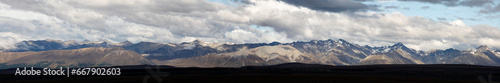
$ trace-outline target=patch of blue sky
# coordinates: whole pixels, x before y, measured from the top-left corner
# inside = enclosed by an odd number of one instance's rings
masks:
[[[266,26],[252,25],[249,26],[251,27],[259,30],[266,31],[274,32],[274,28]]]
[[[384,2],[373,1],[369,2],[364,2],[362,3],[368,4],[372,4],[379,5],[382,10],[382,12],[400,12],[405,15],[410,16],[420,16],[426,18],[431,19],[435,21],[441,21],[437,18],[445,18],[448,20],[443,20],[449,22],[457,20],[461,20],[467,25],[478,25],[485,24],[499,28],[500,28],[500,19],[493,19],[487,18],[488,15],[480,13],[478,12],[483,8],[481,7],[476,7],[460,6],[450,7],[440,4],[436,4],[406,1],[402,2],[403,1],[386,1]],[[398,8],[385,9],[383,8],[387,6],[397,6]],[[423,9],[421,8],[425,6],[426,6],[430,7],[427,9]],[[409,8],[410,9],[405,9],[405,8]],[[497,1],[496,4],[498,4]]]
[[[224,4],[229,5],[234,7],[238,5],[239,4],[235,4],[238,3],[231,0],[205,0],[211,2],[215,2]]]

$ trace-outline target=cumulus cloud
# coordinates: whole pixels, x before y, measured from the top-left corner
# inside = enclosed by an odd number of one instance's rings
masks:
[[[255,41],[253,40],[262,41],[286,41],[286,35],[284,34],[277,34],[271,33],[263,34],[268,36],[261,36],[262,34],[256,34],[252,32],[247,31],[239,29],[237,29],[226,33],[225,32],[225,36],[226,36],[228,40],[234,41],[234,43],[263,43],[261,42],[247,42],[250,41]],[[276,37],[281,38],[281,39],[276,40],[275,36]]]
[[[16,48],[12,45],[23,39],[25,37],[22,35],[10,32],[0,32],[0,41],[2,41],[2,43],[0,43],[0,49],[5,49]]]
[[[237,6],[233,6],[217,3],[202,1],[185,0],[181,1],[175,0],[140,0],[127,2],[110,0],[81,0],[77,1],[67,0],[30,1],[18,0],[1,1],[0,8],[0,34],[1,42],[16,42],[24,40],[43,39],[78,40],[88,39],[92,40],[105,39],[113,41],[122,41],[129,40],[133,42],[144,41],[178,43],[198,39],[209,42],[224,42],[245,43],[268,42],[277,41],[281,42],[304,41],[323,39],[344,39],[358,44],[378,46],[391,45],[398,42],[402,42],[412,48],[422,50],[435,49],[444,49],[452,47],[464,49],[483,44],[499,48],[494,42],[500,40],[500,32],[497,28],[486,25],[469,26],[458,20],[451,22],[434,21],[423,17],[415,16],[406,16],[398,12],[386,13],[362,11],[371,8],[361,3],[343,0],[315,1],[304,3],[298,3],[299,1],[290,0],[244,1],[246,3]],[[272,28],[272,30],[265,30],[252,27],[253,25]],[[0,46],[7,47],[11,44],[0,44]],[[340,4],[335,6],[324,4]]]
[[[1,46],[1,48],[12,48],[15,43],[25,40],[38,40],[47,39],[70,40],[78,40],[89,39],[94,40],[110,38],[114,35],[103,35],[106,34],[113,34],[93,29],[82,28],[76,25],[49,15],[34,12],[18,10],[15,10],[4,5],[0,4],[0,19],[0,33],[4,34],[2,40],[2,45],[9,45],[7,46]]]
[[[500,47],[500,43],[497,42],[500,42],[500,39],[488,38],[480,38],[478,41],[478,43],[484,45],[493,46],[497,48]]]
[[[17,1],[5,0],[1,2],[8,4],[14,8],[18,8],[24,10],[34,11],[49,15],[50,16],[54,16],[58,18],[75,24],[82,27],[91,29],[106,30],[105,17],[115,16],[124,17],[129,21],[137,23],[161,27],[173,30],[180,30],[176,34],[196,35],[202,31],[211,30],[210,27],[206,27],[205,25],[209,25],[206,19],[201,18],[209,18],[205,14],[218,9],[218,7],[225,5],[220,4],[210,3],[202,1],[188,0],[179,1],[173,0],[144,0],[130,1],[108,0],[83,0],[79,1],[69,0],[57,0],[35,1]],[[196,28],[189,31],[181,28],[188,27]]]
[[[2,21],[1,32],[5,32],[4,37],[10,37],[2,39],[2,47],[8,47],[4,45],[13,45],[12,43],[24,40],[52,39],[69,40],[81,40],[85,39],[94,40],[98,40],[105,39],[113,41],[123,41],[128,40],[134,42],[144,41],[177,43],[191,41],[195,39],[201,39],[205,41],[218,42],[260,42],[285,41],[286,36],[281,35],[284,33],[266,32],[252,28],[247,24],[242,22],[249,22],[248,18],[242,17],[243,12],[237,13],[233,7],[222,4],[202,1],[186,0],[181,1],[173,0],[162,0],[158,1],[154,0],[150,1],[144,0],[140,0],[127,2],[111,0],[89,0],[83,1],[61,0],[31,1],[10,1],[6,0],[0,2],[6,4],[0,4],[0,16]],[[233,34],[242,34],[249,33],[256,36],[244,39],[244,35],[240,35],[241,41],[230,37],[235,36],[226,36],[230,32]],[[5,43],[8,41],[13,41],[10,43]]]

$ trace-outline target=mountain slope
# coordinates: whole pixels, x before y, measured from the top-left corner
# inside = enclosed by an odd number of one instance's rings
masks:
[[[297,49],[301,52],[313,58],[314,62],[319,62],[316,64],[342,65],[345,65],[356,64],[362,59],[366,57],[371,54],[371,53],[370,49],[360,46],[356,44],[352,44],[346,41],[341,39],[337,40],[332,40],[328,39],[330,40],[315,40],[308,42],[295,42],[286,44],[286,45],[290,45]]]
[[[199,67],[238,67],[250,65],[256,65],[260,66],[294,62],[303,62],[310,61],[309,57],[306,56],[297,50],[292,47],[288,45],[278,45],[274,46],[262,46],[255,48],[249,49],[246,47],[244,47],[235,52],[215,54],[210,54],[203,56],[195,57],[184,59],[177,59],[160,63],[167,65],[172,65],[184,67],[190,67],[194,66]]]
[[[2,61],[3,65],[0,65],[0,68],[17,66],[18,67],[30,66],[41,67],[56,67],[60,66],[79,67],[105,66],[124,65],[135,65],[150,64],[154,64],[148,60],[140,55],[132,51],[126,50],[122,48],[118,47],[109,48],[95,47],[90,47],[88,48],[77,49],[69,50],[53,50],[49,51],[29,52],[8,52],[0,53],[0,57],[3,59],[8,59],[10,60]],[[11,57],[16,56],[18,57]]]
[[[401,43],[398,43],[394,45],[389,47],[389,51],[387,52],[378,53],[373,55],[368,56],[368,57],[361,60],[360,64],[424,64],[421,60],[422,57],[421,54],[416,51],[412,49],[408,48]]]

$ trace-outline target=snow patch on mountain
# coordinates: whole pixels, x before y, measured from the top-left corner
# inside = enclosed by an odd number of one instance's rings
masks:
[[[184,49],[192,49],[197,45],[188,44],[186,45],[184,45],[186,46],[182,48]]]

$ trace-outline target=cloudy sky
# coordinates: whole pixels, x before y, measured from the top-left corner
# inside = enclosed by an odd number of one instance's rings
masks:
[[[487,45],[492,48],[500,48],[500,0],[381,0],[375,1],[369,0],[254,0],[121,0],[0,0],[0,48],[12,48],[15,43],[26,40],[40,40],[47,39],[83,41],[85,39],[97,41],[106,39],[114,42],[131,41],[135,43],[142,41],[170,43],[188,42],[197,39],[208,42],[256,43],[260,42],[269,43],[275,41],[286,42],[332,39],[342,39],[362,45],[379,46],[391,45],[400,42],[412,48],[421,50],[455,48],[460,49],[474,48],[479,45]]]

